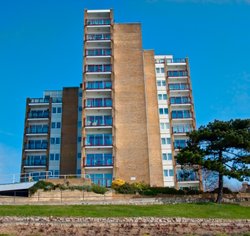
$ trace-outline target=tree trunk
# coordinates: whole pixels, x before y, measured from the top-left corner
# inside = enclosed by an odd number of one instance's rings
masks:
[[[219,173],[219,180],[218,189],[218,193],[216,203],[219,203],[220,204],[222,200],[223,196],[223,174]]]

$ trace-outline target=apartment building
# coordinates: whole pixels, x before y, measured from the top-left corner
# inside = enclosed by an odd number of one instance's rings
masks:
[[[109,186],[113,178],[121,178],[129,182],[137,182],[142,181],[157,186],[174,186],[178,188],[192,187],[194,188],[201,187],[201,176],[192,169],[183,171],[174,158],[180,148],[186,145],[187,138],[186,133],[196,128],[188,59],[175,59],[172,55],[160,56],[154,55],[154,50],[142,50],[142,44],[141,25],[136,23],[128,24],[120,24],[114,23],[112,10],[85,10],[84,21],[84,54],[83,77],[83,131],[82,160],[83,164],[82,173],[90,178],[95,183]]]
[[[75,174],[79,177],[89,178],[93,183],[105,186],[110,186],[113,179],[120,178],[128,182],[144,182],[154,186],[164,186],[180,188],[202,188],[201,175],[192,168],[184,171],[176,162],[174,157],[182,147],[186,145],[187,137],[186,133],[195,129],[195,117],[188,59],[177,59],[170,55],[155,55],[153,50],[143,50],[141,25],[137,23],[121,24],[114,23],[113,10],[85,10],[84,17],[84,32],[83,75],[82,88],[65,88],[61,91],[47,91],[42,99],[27,99],[22,165],[22,172],[32,176],[49,174],[54,178],[63,175]]]
[[[43,98],[27,98],[26,107],[23,143],[21,169],[21,181],[27,181],[27,179],[31,178],[35,180],[43,179],[49,176],[52,178],[56,178],[60,175],[69,173],[73,174],[81,172],[81,114],[82,110],[81,101],[82,91],[80,87],[76,88],[64,88],[60,91],[45,91]]]

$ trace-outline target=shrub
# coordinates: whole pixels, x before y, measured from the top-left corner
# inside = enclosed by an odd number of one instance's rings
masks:
[[[55,189],[55,185],[52,183],[44,181],[39,181],[29,189],[29,191],[31,195],[35,193],[38,189],[44,189],[42,190],[47,191]]]
[[[140,193],[150,188],[151,187],[147,184],[143,182],[138,182],[130,184],[132,185],[136,192]]]
[[[122,185],[117,188],[116,190],[118,193],[127,194],[134,194],[136,193],[136,189],[133,185],[126,182],[124,182],[126,183]]]
[[[101,186],[94,184],[91,186],[91,190],[95,193],[100,194],[105,194],[108,190],[108,189],[102,186]]]
[[[223,193],[228,194],[232,194],[233,193],[229,188],[225,187],[223,187]],[[210,192],[213,193],[218,193],[218,190],[220,189],[217,188],[212,191]]]
[[[115,190],[119,189],[118,188],[126,183],[124,180],[120,179],[116,179],[112,181],[112,183],[111,188]]]

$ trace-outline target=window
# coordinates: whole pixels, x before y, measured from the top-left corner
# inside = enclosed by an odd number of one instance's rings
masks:
[[[187,110],[173,110],[172,113],[172,118],[175,119],[190,118],[192,118],[191,111]]]
[[[78,153],[77,156],[78,159],[81,159],[81,153]]]
[[[55,144],[55,138],[51,138],[50,140],[50,144]]]
[[[81,142],[81,137],[78,137],[78,142]]]
[[[163,160],[167,160],[167,154],[166,153],[162,153],[162,158]]]
[[[55,155],[55,161],[59,161],[60,159],[60,155],[61,154],[57,153]]]
[[[59,174],[59,170],[54,170],[54,175],[56,178]]]
[[[161,142],[163,145],[170,144],[171,144],[171,139],[169,138],[161,138]]]
[[[57,113],[61,113],[62,112],[62,108],[61,107],[57,107]]]
[[[158,94],[158,100],[167,100],[167,94]]]
[[[59,122],[57,122],[57,128],[61,128],[61,123]]]
[[[51,128],[55,128],[55,122],[52,122],[51,124]]]
[[[170,153],[166,154],[168,155],[168,160],[172,160],[172,154]]]
[[[163,73],[164,73],[164,68],[160,68],[160,72]]]
[[[78,121],[78,127],[81,128],[82,126],[82,122],[80,121]]]
[[[56,113],[56,107],[53,107],[52,109],[52,113]]]
[[[187,140],[178,140],[178,139],[174,141],[174,145],[175,149],[178,149],[186,147],[187,143]]]
[[[54,154],[52,152],[50,155],[50,160],[53,161],[54,159]]]
[[[81,175],[81,169],[77,169],[77,175]]]
[[[164,177],[170,177],[174,176],[174,172],[173,169],[165,169],[164,172]]]
[[[156,68],[156,73],[160,73],[160,68]]]
[[[78,109],[80,111],[82,111],[82,106],[79,106]]]
[[[163,130],[169,129],[169,123],[160,123],[160,128]]]
[[[157,86],[160,87],[161,85],[161,81],[157,81]]]
[[[82,97],[82,92],[79,92],[79,97]]]
[[[162,80],[162,86],[166,86],[166,81],[164,80]]]
[[[60,144],[60,138],[56,138],[56,144]]]
[[[167,114],[168,114],[168,108],[159,108],[159,113],[160,115]]]

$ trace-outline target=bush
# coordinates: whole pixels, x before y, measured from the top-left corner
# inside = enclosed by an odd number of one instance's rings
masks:
[[[119,189],[118,188],[126,183],[124,180],[120,179],[115,179],[117,180],[113,180],[112,183],[111,188],[115,190]]]
[[[108,190],[108,189],[102,186],[97,185],[93,184],[91,187],[91,189],[94,193],[101,194],[105,194]]]
[[[35,193],[38,189],[44,189],[42,190],[47,191],[55,189],[55,185],[52,183],[44,181],[39,181],[29,189],[29,191],[31,195]]]
[[[133,185],[126,182],[124,182],[126,183],[122,185],[118,188],[115,190],[119,193],[126,194],[134,194],[136,193],[136,189]]]

